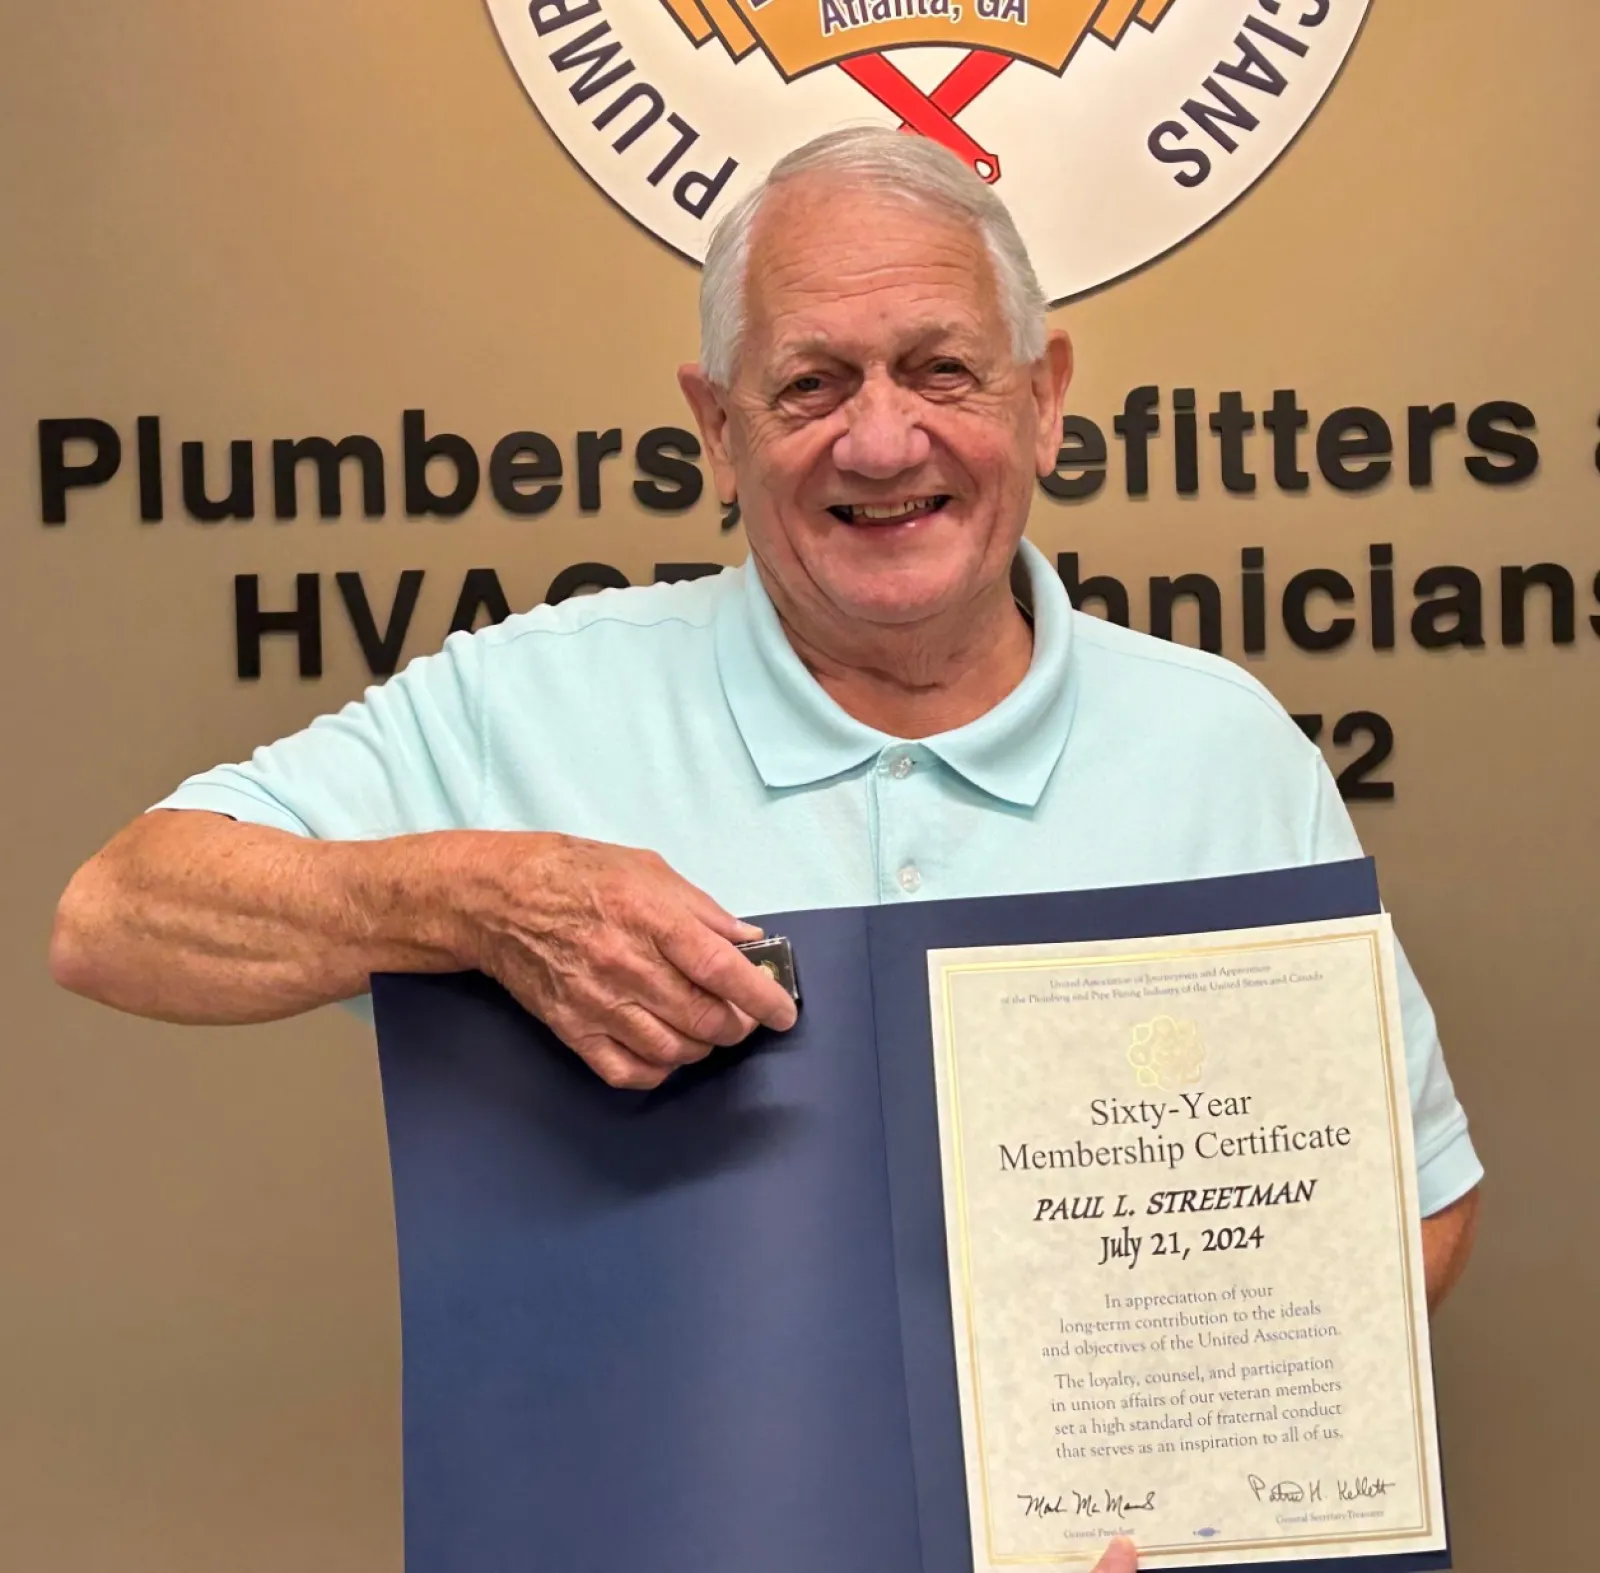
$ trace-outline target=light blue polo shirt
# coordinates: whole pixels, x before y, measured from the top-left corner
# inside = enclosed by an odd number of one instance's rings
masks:
[[[252,756],[187,780],[158,807],[208,810],[317,839],[365,839],[454,828],[554,831],[654,850],[733,913],[746,913],[1133,884],[1237,873],[1359,856],[1359,842],[1320,753],[1259,684],[1232,663],[1077,613],[1044,555],[1024,543],[1035,614],[1035,651],[1026,678],[1000,705],[966,727],[915,742],[893,738],[852,719],[818,686],[794,653],[752,565],[696,581],[605,592],[535,609],[475,634],[458,634],[358,701]],[[1433,1014],[1402,953],[1400,986],[1423,1212],[1434,1212],[1470,1189],[1482,1175],[1439,1048]]]

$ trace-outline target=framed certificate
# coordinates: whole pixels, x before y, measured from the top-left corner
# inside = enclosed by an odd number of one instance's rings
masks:
[[[1136,1538],[1144,1568],[1437,1551],[1445,1542],[1409,1106],[1389,918],[1375,915],[1329,922],[1158,939],[935,950],[928,957],[950,1287],[975,1573],[1090,1564],[1112,1532]]]

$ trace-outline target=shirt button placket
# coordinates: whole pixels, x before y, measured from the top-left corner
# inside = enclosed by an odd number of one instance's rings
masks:
[[[879,808],[880,842],[879,884],[882,896],[887,899],[917,895],[923,884],[923,874],[917,864],[914,847],[910,845],[910,833],[914,820],[910,807],[912,800],[902,783],[908,783],[918,769],[919,761],[914,750],[902,746],[885,749],[877,761],[876,794]]]

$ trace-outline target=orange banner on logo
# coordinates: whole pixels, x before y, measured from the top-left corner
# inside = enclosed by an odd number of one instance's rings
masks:
[[[737,60],[759,43],[787,79],[858,55],[906,46],[941,44],[988,51],[1028,61],[1060,74],[1090,33],[1114,47],[1134,22],[1153,30],[1175,0],[662,0],[698,45],[714,34]]]
[[[738,8],[728,0],[697,0],[700,6],[735,60],[741,59],[757,46],[757,36],[745,23]]]
[[[666,7],[697,48],[709,41],[716,33],[706,15],[693,0],[662,0]]]

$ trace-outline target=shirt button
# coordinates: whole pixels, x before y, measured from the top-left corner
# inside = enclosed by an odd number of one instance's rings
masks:
[[[915,760],[909,755],[903,754],[895,758],[890,768],[890,773],[895,779],[904,780],[912,773],[915,767]]]
[[[908,864],[900,869],[898,876],[898,881],[902,889],[909,893],[917,891],[922,883],[922,877],[915,865]]]

